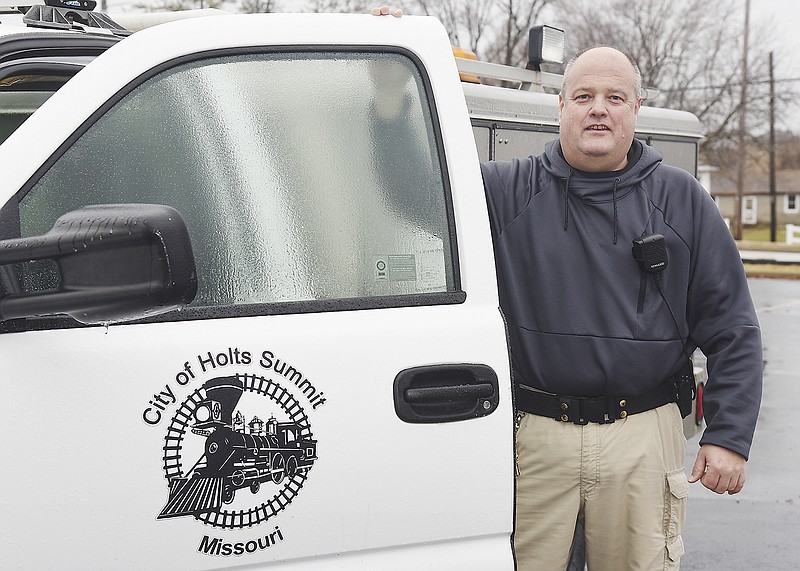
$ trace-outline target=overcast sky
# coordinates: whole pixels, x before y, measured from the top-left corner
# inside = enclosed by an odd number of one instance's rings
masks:
[[[776,84],[776,90],[790,87],[800,92],[800,0],[751,0],[751,22],[753,26],[768,25],[774,29],[774,34],[769,34],[774,40],[776,44],[767,48],[774,51],[775,79],[784,82]],[[784,128],[796,132],[800,131],[800,104],[795,103],[787,116],[783,117],[776,117],[776,129]],[[751,49],[764,49],[763,46],[754,45],[751,39],[750,44]],[[743,15],[745,0],[741,0]]]
[[[751,38],[750,45],[752,50],[772,50],[775,54],[775,75],[777,80],[783,80],[777,86],[791,86],[800,92],[800,0],[751,0],[751,25],[753,29],[767,25],[775,30],[767,32],[767,36],[775,45],[757,46]],[[158,0],[107,0],[109,12],[120,11],[124,12],[135,11],[134,4],[146,2],[158,3]],[[789,117],[777,118],[778,127],[788,128],[794,131],[800,130],[800,103],[796,103]],[[279,0],[280,9],[287,11],[303,4],[303,0]],[[743,20],[745,0],[737,0],[741,7],[741,17]],[[384,3],[391,4],[391,2],[376,1],[375,6]],[[681,2],[684,0],[671,0],[675,2]]]
[[[797,64],[798,77],[800,74],[800,0],[751,0],[751,21],[753,26],[770,21],[775,28],[775,36],[777,43],[787,47],[787,54],[780,54],[792,56]],[[149,3],[157,4],[159,0],[107,0],[109,12],[120,11],[124,12],[135,11],[134,4]],[[278,0],[279,7],[286,12],[304,4],[304,0]],[[782,70],[795,72],[795,62],[790,66],[785,62],[776,61],[776,65]],[[739,0],[741,4],[741,11],[743,16],[745,0]],[[381,5],[382,0],[376,0],[375,5]],[[677,3],[684,0],[672,0]]]

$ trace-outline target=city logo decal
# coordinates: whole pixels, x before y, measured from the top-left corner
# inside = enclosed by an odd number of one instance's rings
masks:
[[[279,359],[270,351],[263,351],[256,364],[251,352],[230,348],[223,352],[197,355],[197,368],[187,361],[172,383],[167,383],[149,402],[141,417],[148,425],[167,424],[163,448],[163,470],[167,483],[167,498],[156,519],[192,517],[206,525],[227,530],[247,528],[266,522],[288,507],[302,489],[317,458],[317,443],[303,404],[315,409],[325,403],[324,395],[294,367]],[[203,537],[198,551],[210,555],[238,555],[264,549],[284,539],[279,526],[273,525],[265,536],[250,542],[226,543],[220,538]],[[225,374],[219,368],[255,364],[273,374],[265,375],[236,372]],[[174,384],[182,387],[191,383],[201,384],[179,403]],[[297,388],[304,404],[287,388],[292,385]],[[200,380],[200,370],[207,379]]]
[[[169,484],[169,498],[157,518],[191,516],[215,527],[230,528],[248,527],[267,520],[285,508],[301,489],[316,458],[316,445],[307,416],[292,394],[273,381],[253,374],[211,378],[188,397],[178,409],[168,428],[164,448],[164,471]],[[269,419],[265,421],[255,413],[248,418],[236,407],[245,395],[267,397],[266,402],[277,404],[285,420],[279,421],[271,410]],[[232,505],[239,490],[247,489],[254,496],[258,497],[263,483],[268,500],[247,509],[223,509],[227,505]],[[191,445],[187,431],[196,436],[202,448],[189,456]]]

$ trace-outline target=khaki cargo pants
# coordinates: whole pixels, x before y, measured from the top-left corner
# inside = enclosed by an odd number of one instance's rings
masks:
[[[518,467],[514,542],[519,571],[564,571],[568,563],[576,521],[580,517],[585,527],[587,563],[590,571],[657,570],[677,570],[684,550],[681,536],[689,487],[683,466],[685,442],[680,414],[676,404],[668,404],[609,424],[590,423],[584,426],[556,421],[550,418],[522,413],[517,434]]]

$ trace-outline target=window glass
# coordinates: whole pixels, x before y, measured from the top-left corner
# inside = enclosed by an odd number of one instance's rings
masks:
[[[452,291],[456,290],[442,170],[424,83],[414,63],[402,54],[297,52],[232,55],[183,64],[157,75],[131,91],[82,134],[20,202],[20,224],[23,237],[47,232],[60,214],[91,203],[160,203],[176,207],[188,225],[198,269],[199,289],[193,307],[370,297]],[[53,283],[29,270],[24,284]]]
[[[694,176],[697,176],[697,145],[693,140],[681,141],[669,141],[650,138],[648,143],[662,153],[664,163],[673,166],[684,169]]]
[[[757,198],[754,196],[745,196],[742,205],[742,222],[745,224],[753,225],[757,223]]]
[[[798,195],[794,194],[789,195],[784,195],[784,213],[797,213],[800,209],[800,204],[798,201]]]
[[[11,78],[0,79],[0,144],[4,141],[53,93],[49,91],[28,91],[16,88],[16,84],[11,83]]]

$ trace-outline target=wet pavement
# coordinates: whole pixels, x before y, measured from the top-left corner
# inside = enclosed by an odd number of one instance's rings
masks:
[[[741,494],[720,496],[705,489],[698,483],[690,486],[689,509],[684,537],[686,548],[681,567],[685,571],[716,571],[795,570],[800,568],[800,280],[750,279],[750,285],[762,330],[765,363],[763,401],[747,471],[747,482]],[[686,464],[688,474],[696,456],[699,436],[687,443]]]

